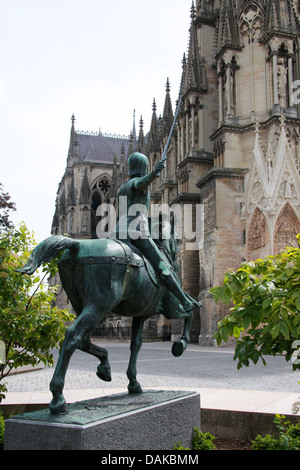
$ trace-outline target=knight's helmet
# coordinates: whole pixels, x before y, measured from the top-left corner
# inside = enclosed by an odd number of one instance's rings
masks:
[[[148,170],[148,158],[144,155],[140,153],[136,152],[131,155],[128,159],[129,176],[144,176],[147,174]]]

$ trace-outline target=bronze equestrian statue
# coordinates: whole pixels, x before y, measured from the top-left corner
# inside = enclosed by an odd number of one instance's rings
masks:
[[[202,305],[183,292],[177,275],[176,248],[177,241],[171,223],[160,221],[160,231],[167,230],[169,234],[165,241],[160,238],[152,240],[147,216],[138,213],[138,221],[132,233],[131,228],[134,218],[121,214],[114,232],[108,238],[88,240],[77,240],[62,236],[52,236],[41,242],[33,251],[27,265],[19,270],[23,274],[32,274],[42,264],[49,261],[63,252],[58,265],[61,282],[75,311],[77,318],[67,330],[50,386],[53,398],[49,406],[51,413],[58,414],[67,412],[67,406],[63,395],[64,381],[70,359],[75,350],[79,349],[97,357],[100,361],[97,371],[97,376],[104,381],[111,381],[111,372],[107,350],[91,343],[90,334],[106,316],[114,314],[119,316],[132,317],[132,334],[130,350],[130,357],[127,373],[129,381],[128,389],[131,394],[142,393],[142,389],[136,378],[136,366],[138,353],[142,344],[142,332],[144,321],[157,314],[163,314],[167,319],[184,318],[184,328],[182,336],[173,345],[172,350],[173,356],[180,356],[184,351],[189,341],[189,333],[194,307]],[[148,165],[147,157],[138,153],[129,156],[129,180],[119,189],[118,198],[127,197],[128,208],[137,203],[149,209],[149,185],[165,166],[161,160],[152,172],[147,173]]]

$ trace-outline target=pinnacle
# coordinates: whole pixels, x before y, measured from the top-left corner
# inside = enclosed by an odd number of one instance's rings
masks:
[[[196,11],[195,7],[194,0],[192,0],[191,14],[191,18],[193,22],[194,21],[196,17]]]
[[[169,93],[170,93],[170,82],[168,77],[167,79],[166,88],[166,92]]]

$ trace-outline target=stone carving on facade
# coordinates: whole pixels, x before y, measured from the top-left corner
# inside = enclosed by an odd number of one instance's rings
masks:
[[[288,135],[290,148],[298,173],[300,173],[300,149],[299,128],[294,127],[290,129],[289,130]]]
[[[216,139],[214,146],[215,167],[223,167],[224,165],[224,157],[225,143],[223,139],[221,138],[217,140]]]
[[[253,2],[251,2],[245,9],[240,16],[240,26],[241,36],[246,38],[250,41],[257,37],[260,37],[263,20],[261,11],[258,5]]]
[[[277,69],[278,83],[278,97],[279,105],[283,108],[287,107],[287,67],[285,66],[285,62],[283,58],[282,57],[278,59]]]
[[[242,221],[246,220],[247,213],[247,209],[246,205],[242,202],[240,206],[240,218]]]
[[[88,233],[89,231],[89,212],[90,212],[88,208],[86,207],[84,207],[82,211],[82,226],[81,224],[82,232],[84,233]]]
[[[294,70],[293,72],[294,50],[294,42],[288,39],[284,39],[280,37],[274,37],[268,42],[269,51],[272,62],[273,88],[273,97],[274,107],[279,106],[283,109],[293,106],[292,97],[293,90],[292,87],[293,78]]]
[[[265,246],[266,219],[262,211],[258,208],[256,208],[253,215],[251,220],[248,238],[248,249],[252,251],[261,248]]]
[[[249,214],[253,214],[248,231],[248,249],[251,250],[263,247],[265,238],[263,228],[267,222],[274,240],[274,248],[285,241],[291,231],[283,228],[287,227],[287,223],[289,214],[291,218],[289,223],[295,227],[295,222],[290,222],[293,218],[297,220],[294,210],[299,210],[300,204],[300,189],[298,171],[296,167],[295,159],[291,152],[291,148],[287,134],[288,134],[285,119],[281,118],[280,123],[277,141],[272,141],[269,139],[266,151],[263,151],[260,141],[260,128],[256,124],[255,131],[254,160],[252,168],[249,175],[246,192],[245,205]],[[289,211],[284,211],[285,225],[275,223],[276,216],[281,213],[282,208],[289,202]],[[282,229],[279,230],[279,224]]]
[[[177,178],[179,183],[183,185],[188,182],[189,178],[189,172],[188,167],[186,167],[178,174]]]
[[[283,248],[284,250],[287,245],[296,245],[296,236],[300,230],[300,225],[297,216],[292,208],[288,202],[283,208],[280,213],[276,223],[274,240],[276,252]]]
[[[275,159],[271,144],[269,139],[267,152],[266,159],[266,166],[268,182],[270,183],[273,179],[274,173]]]
[[[237,87],[236,82],[237,82],[236,78],[237,71],[239,68],[238,62],[238,58],[236,53],[232,51],[227,51],[218,62],[219,90],[219,121],[222,122],[223,120],[227,121],[232,119],[235,115],[236,111],[236,91]]]
[[[72,234],[74,231],[74,208],[71,208],[68,214],[68,230],[67,232],[68,234]]]

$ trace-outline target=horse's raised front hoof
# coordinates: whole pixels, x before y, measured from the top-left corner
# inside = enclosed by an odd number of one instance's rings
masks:
[[[111,374],[111,370],[110,366],[105,366],[99,365],[97,369],[97,373],[96,374],[100,379],[104,381],[109,382],[112,380]]]
[[[173,343],[172,350],[172,352],[173,356],[178,357],[180,357],[183,353],[185,350],[187,346],[187,342],[183,339],[178,339],[177,341]]]
[[[51,413],[52,414],[56,415],[60,415],[67,414],[68,412],[68,407],[63,396],[61,396],[58,400],[54,400],[54,398],[49,405],[49,409]]]
[[[138,381],[134,384],[130,384],[129,382],[128,388],[129,394],[142,394],[143,392],[143,391]]]

